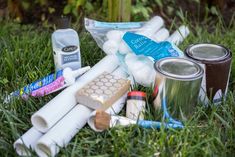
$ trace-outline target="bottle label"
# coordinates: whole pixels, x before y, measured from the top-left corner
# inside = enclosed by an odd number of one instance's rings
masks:
[[[63,52],[67,51],[65,52],[72,52],[72,54],[63,54],[61,55],[62,59],[61,57],[62,61],[62,64],[64,64],[72,62],[79,62],[79,53],[80,55],[79,50],[76,46],[76,49],[73,48],[75,47],[66,47],[62,49]],[[70,50],[74,49],[73,50],[73,51]]]
[[[173,44],[167,41],[161,42],[158,43],[142,35],[137,34],[129,32],[127,32],[123,37],[123,39],[126,43],[132,50],[135,54],[139,55],[143,55],[152,57],[154,60],[158,60],[162,58],[169,57],[180,57],[184,56],[183,52]]]
[[[79,47],[72,45],[71,46],[67,46],[63,48],[62,49],[63,52],[73,52],[74,51]]]

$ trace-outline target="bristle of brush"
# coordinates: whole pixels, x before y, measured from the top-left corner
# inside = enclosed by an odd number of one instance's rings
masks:
[[[111,117],[109,114],[104,111],[100,110],[97,110],[96,113],[95,117],[94,122],[96,128],[102,130],[108,129],[110,127],[110,123]]]

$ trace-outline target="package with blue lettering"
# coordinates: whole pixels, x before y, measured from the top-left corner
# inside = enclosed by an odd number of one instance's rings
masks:
[[[158,42],[156,42],[142,35],[137,34],[130,32],[128,32],[124,34],[123,39],[125,42],[133,52],[137,55],[143,55],[148,56],[154,59],[155,61],[166,57],[183,57],[184,55],[184,53],[176,46],[172,43],[168,41]]]
[[[162,18],[159,16],[154,16],[154,17],[149,20],[150,21],[140,22],[103,22],[85,18],[85,27],[87,31],[89,31],[99,47],[107,54],[115,54],[119,53],[124,55],[130,52],[132,52],[131,51],[122,39],[123,35],[127,32],[135,32],[146,36],[149,37],[155,33],[159,30],[164,26],[164,22]]]

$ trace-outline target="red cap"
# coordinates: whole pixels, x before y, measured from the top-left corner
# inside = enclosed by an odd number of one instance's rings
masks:
[[[141,91],[132,91],[127,93],[129,94],[126,96],[132,97],[130,96],[135,96],[146,97],[146,93]]]

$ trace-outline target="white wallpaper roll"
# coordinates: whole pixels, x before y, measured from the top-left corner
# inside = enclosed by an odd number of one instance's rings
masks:
[[[45,133],[46,132],[57,122],[76,105],[76,101],[75,96],[76,91],[80,89],[86,84],[99,75],[105,71],[108,72],[112,72],[118,65],[118,60],[116,56],[112,55],[108,55],[101,60],[95,65],[86,73],[79,78],[74,85],[71,86],[66,89],[59,94],[38,111],[32,115],[31,120],[32,123],[35,128],[40,131]]]
[[[175,45],[179,45],[189,34],[190,32],[188,27],[183,25],[179,27],[178,30],[177,30],[166,40],[169,41],[175,44]]]
[[[124,68],[120,66],[112,72],[113,75],[118,76],[123,78],[127,78],[128,76],[127,72],[125,72]]]
[[[65,147],[70,141],[79,131],[85,125],[90,114],[91,114],[92,110],[85,106],[78,104],[55,125],[44,135],[39,139],[36,145],[35,150],[38,156],[41,157],[48,157],[46,156],[52,157],[56,155],[59,151],[59,147]]]
[[[145,35],[143,36],[150,37],[160,29],[164,24],[164,23],[163,19],[159,16],[155,16],[147,22],[146,23],[141,29],[142,30],[135,32],[138,34]]]
[[[19,156],[30,156],[31,154],[29,150],[29,149],[33,149],[34,150],[37,140],[41,137],[42,137],[43,133],[42,133],[38,131],[33,127],[31,128],[26,132],[18,139],[14,142],[13,147],[14,145],[14,148]]]
[[[161,28],[160,30],[155,33],[152,37],[153,40],[157,42],[160,42],[166,40],[169,36],[169,31],[165,28]]]

